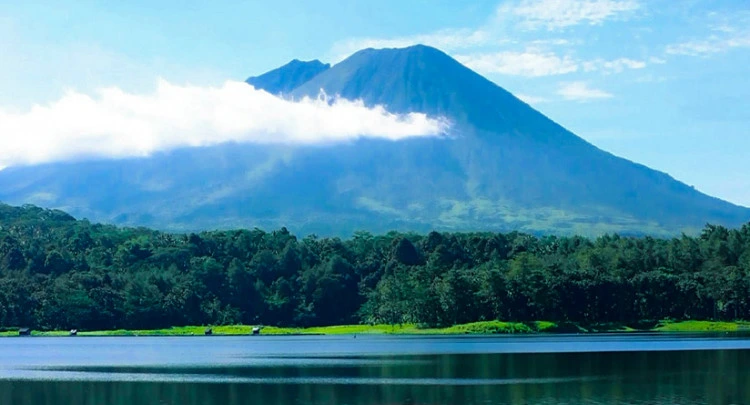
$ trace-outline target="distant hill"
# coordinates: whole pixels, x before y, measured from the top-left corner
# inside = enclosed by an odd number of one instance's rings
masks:
[[[308,81],[315,76],[330,68],[330,64],[324,64],[317,60],[306,62],[296,59],[281,67],[259,76],[247,78],[246,82],[254,87],[265,90],[273,94],[286,94]]]
[[[144,159],[71,163],[7,169],[0,173],[0,200],[15,204],[28,203],[63,209],[79,217],[130,225],[146,225],[175,231],[254,226],[276,229],[284,225],[298,233],[346,236],[357,230],[374,231],[483,230],[595,235],[607,232],[660,235],[697,231],[707,223],[734,227],[750,221],[750,210],[704,194],[662,173],[602,151],[551,120],[505,90],[436,49],[424,45],[398,49],[364,49],[332,67],[317,61],[292,63],[247,81],[255,87],[292,99],[317,94],[322,90],[371,105],[379,104],[394,112],[420,112],[449,118],[454,124],[449,138],[411,139],[396,142],[370,139],[323,147],[233,145],[181,150]]]

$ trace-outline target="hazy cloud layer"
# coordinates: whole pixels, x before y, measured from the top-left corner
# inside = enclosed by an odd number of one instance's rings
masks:
[[[602,71],[605,73],[620,73],[627,69],[642,69],[647,66],[646,62],[627,58],[620,58],[613,60],[607,60],[599,59],[583,62],[582,64],[584,72],[597,71]]]
[[[729,13],[720,13],[716,12],[708,13],[703,30],[697,29],[694,38],[666,45],[665,53],[669,55],[702,57],[706,58],[715,55],[739,49],[750,49],[750,10],[740,10]]]
[[[509,30],[518,28],[534,30],[543,28],[555,30],[581,25],[599,25],[608,20],[623,19],[642,7],[637,0],[511,0],[499,2],[495,15],[478,28],[469,28],[443,29],[434,32],[393,38],[351,38],[335,43],[329,53],[336,63],[357,51],[366,48],[382,48],[403,47],[419,44],[429,45],[450,52],[489,46],[494,47],[515,41],[509,36]],[[531,40],[529,44],[558,46],[570,44],[569,39],[553,38]]]
[[[750,31],[746,32],[731,32],[730,35],[712,35],[705,39],[687,41],[666,46],[666,54],[673,55],[692,56],[705,57],[739,48],[750,48]]]
[[[574,101],[587,101],[595,99],[604,99],[613,97],[612,94],[602,90],[589,87],[587,83],[580,81],[561,83],[559,88],[557,94],[563,97],[564,99]]]
[[[522,52],[509,51],[490,53],[477,53],[462,55],[456,55],[457,60],[476,71],[485,74],[499,74],[511,76],[540,77],[563,75],[579,72],[593,72],[598,71],[604,74],[621,73],[626,70],[633,69],[642,69],[647,66],[647,62],[626,58],[622,58],[611,60],[597,59],[585,61],[578,60],[570,55],[562,56],[550,51],[546,51],[542,49],[529,48]]]
[[[581,24],[598,25],[607,20],[614,19],[633,12],[640,8],[640,4],[634,0],[521,0],[523,1],[501,5],[497,11],[499,18],[507,18],[507,16],[513,16],[519,19],[521,26],[531,29],[545,28],[551,30],[560,29]]]
[[[360,102],[322,96],[316,99],[305,99],[295,102],[282,99],[241,82],[227,81],[220,87],[178,86],[162,80],[152,94],[131,94],[116,88],[100,89],[95,97],[77,92],[69,92],[60,99],[48,105],[38,105],[25,112],[11,112],[0,110],[0,168],[14,165],[43,163],[91,157],[117,158],[147,155],[176,148],[206,146],[229,142],[308,144],[348,141],[361,137],[371,137],[395,140],[411,137],[440,135],[448,129],[444,119],[433,119],[421,114],[394,115],[381,107],[367,108]]]
[[[562,57],[550,52],[540,50],[528,49],[523,52],[515,52],[511,51],[481,54],[457,55],[457,59],[468,67],[483,73],[492,73],[532,77],[550,76],[571,73],[578,70],[578,64],[569,56]]]

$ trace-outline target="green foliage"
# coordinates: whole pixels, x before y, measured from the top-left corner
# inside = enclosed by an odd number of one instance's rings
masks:
[[[596,325],[592,328],[586,329],[572,323],[557,323],[545,321],[538,321],[527,323],[514,323],[494,321],[485,321],[442,328],[421,328],[415,324],[392,325],[343,325],[312,327],[307,328],[266,326],[262,328],[262,335],[375,335],[382,334],[405,335],[452,335],[475,334],[516,334],[561,333],[624,332],[640,331],[663,332],[730,332],[750,330],[750,322],[693,321],[674,322],[670,321],[661,322],[658,327],[634,328],[613,323]],[[169,328],[148,330],[112,330],[79,332],[77,336],[203,336],[206,326],[182,326]],[[253,326],[243,325],[212,326],[212,334],[217,336],[246,335],[252,334]],[[69,336],[69,331],[32,331],[32,336]],[[0,337],[18,337],[18,327],[0,329]]]
[[[669,321],[664,321],[659,323],[655,330],[665,332],[735,332],[741,330],[746,330],[750,328],[750,324],[746,322],[724,322],[696,321],[690,321],[677,322]]]
[[[181,234],[162,233],[142,228],[121,228],[74,220],[65,213],[28,206],[17,208],[0,205],[0,329],[11,335],[19,325],[37,330],[112,330],[116,334],[203,334],[203,327],[185,325],[212,325],[216,334],[250,334],[250,325],[264,325],[266,333],[315,333],[325,326],[362,324],[327,330],[332,333],[507,333],[653,329],[660,318],[678,321],[733,321],[750,317],[750,225],[734,230],[708,225],[699,236],[661,239],[607,235],[594,239],[578,237],[538,237],[521,233],[430,233],[426,235],[392,233],[376,236],[362,231],[349,239],[307,237],[300,240],[283,228],[277,231],[243,230]],[[744,323],[661,323],[657,330],[701,329],[734,330]]]
[[[490,321],[488,322],[479,322],[453,326],[453,327],[447,329],[448,333],[484,334],[501,334],[524,333],[531,333],[533,330],[529,326],[522,323],[514,323],[495,321]]]

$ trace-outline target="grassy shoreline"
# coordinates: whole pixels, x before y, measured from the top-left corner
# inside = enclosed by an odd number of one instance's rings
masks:
[[[585,327],[577,324],[542,321],[521,323],[494,321],[484,321],[443,328],[420,328],[414,324],[398,325],[348,325],[302,328],[262,327],[261,335],[359,335],[376,334],[409,335],[454,335],[477,334],[535,334],[588,333],[639,332],[662,332],[666,333],[681,332],[727,332],[750,331],[750,322],[744,321],[729,322],[709,321],[663,321],[646,326],[633,327],[625,325],[610,324],[589,326]],[[77,336],[203,336],[207,326],[183,326],[153,330],[129,330],[79,331]],[[226,336],[252,335],[253,325],[228,325],[226,326],[212,326],[213,335]],[[32,331],[32,336],[69,336],[69,331]],[[0,336],[18,336],[17,330],[0,331]]]

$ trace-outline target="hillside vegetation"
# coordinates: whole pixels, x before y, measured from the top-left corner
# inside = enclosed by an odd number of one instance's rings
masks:
[[[606,236],[593,239],[578,237],[537,237],[520,233],[474,233],[384,234],[357,233],[348,239],[307,237],[299,239],[285,229],[267,232],[258,229],[184,234],[173,234],[144,229],[119,228],[76,220],[67,213],[30,206],[17,207],[0,205],[0,327],[24,326],[42,330],[86,330],[155,329],[189,325],[228,325],[235,324],[298,327],[358,324],[415,325],[420,328],[444,327],[481,321],[528,322],[542,319],[563,324],[635,324],[647,320],[733,320],[750,318],[750,224],[736,230],[708,225],[699,236],[664,239]],[[481,328],[508,328],[509,323],[481,323]]]

